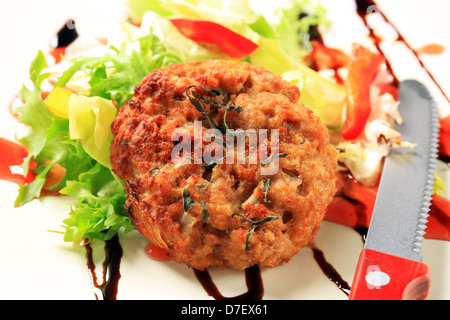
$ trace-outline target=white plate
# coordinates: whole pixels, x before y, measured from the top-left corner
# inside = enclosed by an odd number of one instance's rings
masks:
[[[12,207],[17,193],[17,186],[8,182],[0,181],[1,220],[0,244],[1,252],[0,275],[0,299],[95,299],[86,265],[85,250],[81,247],[63,242],[61,236],[47,230],[60,230],[61,221],[67,216],[72,199],[47,197],[18,208]],[[68,18],[74,18],[81,33],[88,31],[100,33],[124,15],[121,1],[56,1],[47,0],[43,1],[4,1],[0,3],[0,40],[2,44],[0,55],[0,136],[13,139],[15,120],[8,114],[8,104],[27,77],[29,65],[38,48],[45,49],[51,36]],[[121,264],[118,299],[210,299],[196,279],[192,270],[174,262],[159,262],[149,259],[143,251],[147,241],[136,231],[121,237],[124,254]],[[347,295],[325,276],[314,259],[310,248],[305,248],[287,264],[271,269],[263,269],[264,299],[347,299]],[[450,10],[449,2],[444,0],[429,0],[425,7],[422,1],[390,1],[384,0],[379,2],[381,8],[396,25],[410,43],[416,48],[429,43],[438,43],[450,49],[449,39],[446,33],[450,28],[446,15]],[[350,228],[325,221],[315,240],[327,259],[345,281],[351,285],[359,253],[363,245],[360,235]],[[336,22],[326,39],[333,45],[347,47],[352,40],[365,38],[365,28],[355,13],[353,0],[340,1],[324,0],[329,8],[330,15]],[[423,249],[424,262],[430,265],[433,271],[432,285],[429,299],[450,299],[450,242],[426,240]],[[425,83],[434,94],[442,116],[450,112],[448,104],[424,73],[413,56],[398,44],[388,53],[399,79],[416,78]],[[243,272],[212,269],[210,273],[223,296],[232,296],[243,293],[246,289]],[[443,55],[423,57],[429,68],[448,94],[450,93],[448,78],[450,56],[446,51]],[[94,243],[94,254],[100,278],[103,258],[102,242]],[[448,186],[445,192],[449,195]]]

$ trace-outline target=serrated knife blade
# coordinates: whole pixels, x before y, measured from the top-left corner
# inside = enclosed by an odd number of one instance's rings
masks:
[[[392,150],[386,158],[380,180],[378,192],[364,248],[361,253],[353,281],[349,298],[353,300],[368,299],[390,300],[411,299],[425,299],[429,290],[431,271],[427,265],[422,262],[421,251],[433,189],[439,137],[439,120],[435,104],[428,91],[419,81],[407,80],[400,83],[399,94],[399,111],[404,121],[395,128],[401,132],[401,140],[415,144],[414,148],[404,147]]]

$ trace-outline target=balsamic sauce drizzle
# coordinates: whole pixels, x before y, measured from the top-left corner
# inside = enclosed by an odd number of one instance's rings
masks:
[[[96,300],[117,300],[118,284],[121,277],[120,270],[120,264],[123,253],[117,234],[112,239],[105,241],[105,258],[103,265],[102,283],[98,283],[95,264],[93,260],[93,249],[89,243],[85,245],[86,251],[87,264],[92,286]],[[245,270],[245,279],[248,290],[244,293],[233,297],[227,297],[223,296],[215,284],[207,269],[201,271],[194,268],[194,275],[209,296],[216,300],[262,300],[264,295],[264,288],[260,268],[257,264]],[[325,275],[332,282],[344,293],[348,296],[351,288],[347,282],[343,279],[337,271],[326,259],[323,251],[314,245],[310,245],[315,260]]]
[[[348,296],[350,292],[351,287],[340,275],[337,271],[326,259],[323,251],[318,248],[314,245],[309,246],[313,252],[314,258],[324,274],[328,277],[328,279],[336,284],[338,288]]]
[[[264,293],[264,289],[260,269],[258,265],[251,266],[253,267],[245,269],[245,275],[246,283],[248,291],[240,295],[233,297],[224,297],[217,288],[212,279],[207,269],[200,271],[196,269],[193,269],[196,277],[207,293],[208,295],[216,300],[262,300]]]
[[[376,11],[380,13],[387,22],[389,22],[385,17],[379,10],[374,1],[370,0],[355,0],[356,4],[356,9],[357,13],[364,23],[366,27],[369,32],[369,36],[378,51],[384,56],[383,51],[380,46],[381,40],[374,32],[373,28],[370,27],[367,20],[367,16],[370,12],[371,7],[375,8],[376,6]],[[393,71],[390,61],[387,58],[385,61],[386,66],[393,78],[393,84],[397,86],[399,85],[399,82]],[[396,29],[392,26],[396,31]]]
[[[69,19],[51,39],[50,42],[50,47],[55,48],[62,48],[67,46],[74,42],[78,37],[78,33],[75,26],[75,22],[73,19]]]
[[[85,245],[86,251],[87,265],[90,276],[94,294],[97,300],[116,300],[118,291],[118,284],[121,277],[120,270],[120,264],[123,253],[122,248],[120,244],[118,235],[116,235],[109,240],[105,241],[105,259],[103,263],[103,271],[102,282],[100,285],[98,282],[97,276],[95,272],[96,267],[93,258],[93,251],[91,246],[89,243]]]
[[[121,276],[120,271],[120,263],[123,252],[117,234],[112,239],[105,241],[105,259],[103,263],[103,275],[101,284],[98,283],[97,277],[95,271],[95,265],[92,255],[92,248],[89,243],[85,245],[86,250],[87,264],[95,296],[97,300],[113,300],[117,298],[118,287],[118,283]],[[256,265],[245,270],[245,278],[248,291],[240,295],[233,297],[226,297],[221,294],[210,275],[207,269],[200,271],[193,268],[195,276],[209,296],[217,300],[262,300],[264,293],[264,287],[259,266]],[[349,295],[351,287],[340,275],[334,267],[326,260],[324,252],[314,245],[310,245],[315,260],[323,272],[330,280],[336,284],[339,289],[347,295]],[[377,5],[371,0],[355,0],[357,7],[357,12],[366,25],[370,33],[370,36],[380,53],[383,54],[380,45],[381,40],[377,37],[367,23],[368,7]],[[436,84],[443,94],[446,99],[450,101],[441,88],[430,73],[426,68],[415,50],[407,43],[403,37],[387,18],[383,13],[379,12],[388,23],[397,31],[398,37],[397,41],[403,42],[415,55],[423,69],[428,73],[430,77]],[[367,232],[367,228],[361,227],[353,229],[360,234],[364,243]],[[399,84],[388,61],[386,60],[387,66],[389,70],[394,78],[394,83]],[[321,40],[320,34],[314,33],[314,38]]]
[[[392,22],[387,18],[385,14],[380,11],[376,4],[374,0],[355,0],[357,13],[361,18],[365,24],[369,31],[370,37],[374,43],[378,51],[382,54],[384,54],[380,47],[381,39],[377,36],[375,34],[373,30],[369,25],[367,21],[367,15],[371,14],[370,9],[373,6],[376,10],[391,27],[396,31],[397,35],[397,41],[403,43],[414,55],[421,67],[428,75],[442,94],[447,101],[450,102],[450,98],[446,94],[435,78],[427,68],[422,60],[419,55],[419,52],[413,49],[411,45],[407,42],[403,36]],[[398,85],[398,81],[393,72],[390,62],[386,58],[386,64],[389,70],[395,79],[394,78],[394,83]]]

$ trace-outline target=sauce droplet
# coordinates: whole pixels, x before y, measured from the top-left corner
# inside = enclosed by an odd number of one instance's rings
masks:
[[[147,256],[154,260],[159,261],[168,261],[172,260],[167,250],[158,246],[152,244],[148,244],[145,249],[145,252]]]
[[[437,44],[427,44],[418,49],[417,52],[419,54],[428,54],[435,55],[443,53],[445,51],[445,47],[441,45]]]
[[[75,26],[75,21],[71,19],[65,23],[57,33],[56,35],[55,35],[51,38],[50,43],[51,48],[62,48],[66,47],[72,43],[78,38],[78,34],[76,29]]]

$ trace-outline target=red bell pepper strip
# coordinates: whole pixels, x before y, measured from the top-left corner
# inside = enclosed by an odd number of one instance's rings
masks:
[[[0,138],[0,152],[2,155],[0,158],[0,179],[13,182],[17,184],[23,185],[27,184],[31,182],[35,179],[35,174],[30,170],[26,176],[22,176],[24,175],[19,173],[14,173],[11,171],[11,167],[16,166],[22,166],[24,159],[28,154],[26,148],[20,144],[13,142],[3,138]],[[30,163],[30,168],[35,167],[35,163]]]
[[[450,199],[448,199],[443,196],[436,194],[432,195],[432,200],[428,220],[426,232],[427,233],[423,236],[427,239],[450,241]]]
[[[348,74],[346,80],[347,95],[346,118],[343,126],[341,132],[342,137],[347,140],[353,140],[360,136],[363,131],[371,112],[370,99],[370,87],[384,59],[381,54],[377,54],[358,44],[354,44],[351,57],[348,66]]]
[[[363,228],[369,228],[371,218],[378,190],[378,186],[367,187],[341,172],[338,176],[338,191],[333,201],[329,204],[325,218],[326,221],[337,223],[354,229]],[[435,193],[432,198],[425,237],[427,239],[450,241],[450,199]]]
[[[327,221],[332,222],[349,227],[353,229],[360,227],[358,222],[361,212],[356,210],[356,206],[354,202],[345,198],[340,196],[336,196],[328,206],[326,214],[324,219]]]
[[[50,55],[54,58],[54,63],[57,64],[62,61],[62,58],[65,54],[67,47],[57,47],[59,48],[55,48],[50,51]]]
[[[450,115],[440,119],[440,129],[439,138],[440,142],[439,149],[439,156],[443,158],[450,158]]]
[[[328,47],[316,40],[312,40],[311,42],[313,49],[311,53],[311,57],[315,66],[318,71],[322,70],[331,69],[336,69],[347,66],[349,60],[349,56],[343,51],[339,49]]]
[[[440,119],[440,128],[441,132],[444,132],[450,134],[450,115],[448,115]]]
[[[210,21],[184,18],[170,20],[181,33],[188,38],[196,42],[212,44],[217,46],[227,55],[232,58],[239,59],[246,57],[259,47],[257,44],[237,33],[219,24]]]
[[[380,95],[382,95],[386,93],[391,94],[394,99],[397,100],[398,100],[399,94],[399,90],[398,85],[396,85],[392,83],[381,83],[383,84],[379,84],[378,87],[380,90]]]
[[[333,201],[329,204],[325,218],[325,220],[347,226],[355,229],[360,227],[364,228],[368,228],[375,203],[378,187],[377,185],[369,187],[364,186],[358,181],[343,173],[337,174],[338,180],[338,191]]]

